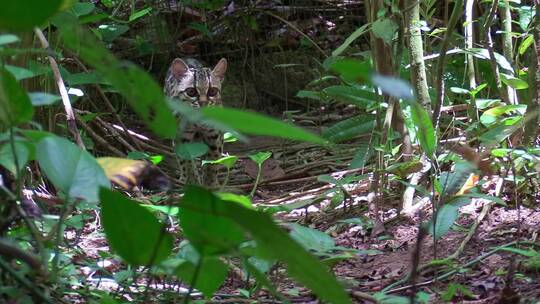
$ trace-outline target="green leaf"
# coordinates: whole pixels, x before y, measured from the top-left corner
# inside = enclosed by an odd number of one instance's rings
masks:
[[[498,197],[481,193],[464,193],[457,197],[463,197],[476,198],[490,201],[495,202],[495,203],[506,207],[507,205],[504,201],[504,200]]]
[[[112,42],[112,41],[128,31],[129,27],[124,25],[118,24],[101,24],[98,28],[99,33],[100,33],[103,40],[103,41],[108,42]]]
[[[30,158],[31,152],[26,143],[18,141],[15,141],[14,144],[15,155],[17,156],[17,163],[16,165],[12,147],[10,143],[6,143],[0,146],[0,165],[7,169],[17,177],[17,166],[19,169],[19,171],[22,170]]]
[[[522,115],[526,112],[527,105],[522,104],[520,105],[508,105],[498,106],[485,111],[480,118],[481,123],[487,126],[491,125],[497,122],[503,115],[508,114],[516,111],[518,115]]]
[[[208,27],[205,23],[193,22],[191,22],[188,26],[188,28],[194,29],[202,34],[207,37],[210,38],[212,37],[212,34]]]
[[[93,34],[73,24],[66,24],[60,30],[61,36],[67,47],[78,54],[81,58],[93,67],[121,93],[139,116],[157,135],[168,138],[174,138],[176,133],[177,123],[171,111],[168,107],[161,88],[148,74],[132,63],[118,61],[96,38]]]
[[[271,157],[272,153],[273,152],[256,152],[258,153],[250,154],[247,156],[253,161],[260,167],[265,161]]]
[[[349,166],[349,169],[352,169],[361,168],[365,166],[370,157],[371,153],[370,145],[366,144],[359,146]]]
[[[529,86],[527,82],[526,81],[508,74],[500,73],[501,79],[502,82],[508,86],[517,90],[527,89]]]
[[[8,128],[13,127],[31,120],[33,113],[33,107],[27,94],[19,84],[13,75],[5,69],[0,69],[0,132],[5,130]]]
[[[469,90],[462,88],[456,87],[452,87],[451,86],[450,91],[456,94],[469,95],[471,92]]]
[[[193,160],[197,158],[198,157],[205,155],[209,150],[208,146],[205,144],[201,142],[192,142],[188,143],[183,143],[176,145],[175,150],[176,155],[178,155],[181,159],[188,160]]]
[[[37,74],[32,71],[28,69],[15,66],[11,65],[5,65],[5,69],[10,72],[14,76],[17,81],[37,76]]]
[[[362,83],[368,81],[371,74],[371,64],[367,61],[361,61],[350,59],[339,59],[330,64],[330,68],[334,71],[340,74],[343,79],[349,82],[353,82]]]
[[[322,93],[318,91],[314,91],[300,90],[296,95],[296,97],[301,98],[306,98],[315,100],[319,101],[322,100],[321,94]]]
[[[222,193],[216,193],[216,194],[220,199],[232,202],[235,202],[247,208],[254,209],[253,204],[251,200],[248,196],[235,194],[233,193],[226,193],[220,192]]]
[[[129,16],[129,20],[130,22],[142,17],[146,15],[152,11],[152,9],[151,7],[147,7],[147,8],[142,9],[136,12],[135,12]]]
[[[386,44],[390,45],[391,44],[394,37],[398,28],[398,25],[392,20],[388,18],[379,18],[373,23],[372,30],[373,34],[377,37],[383,40]]]
[[[58,11],[63,1],[61,0],[50,0],[46,1],[40,0],[26,0],[24,1],[6,1],[2,3],[2,7],[0,10],[0,29],[23,30],[31,30],[33,27],[42,25],[46,20]]]
[[[239,132],[254,135],[262,135],[278,137],[289,139],[316,143],[325,145],[326,141],[314,134],[287,123],[256,113],[229,108],[215,107],[204,107],[201,111],[204,116],[209,119],[231,128]]]
[[[326,139],[333,143],[337,143],[348,140],[361,135],[368,134],[372,132],[376,124],[375,117],[374,115],[362,115],[360,116],[356,116],[349,118],[337,123],[334,125],[323,131],[322,136]]]
[[[525,53],[529,47],[533,44],[534,40],[534,36],[531,34],[529,34],[521,43],[519,46],[519,54],[521,55],[525,54]]]
[[[472,48],[468,49],[462,51],[465,53],[469,53],[478,58],[489,61],[491,57],[488,50],[487,49],[477,48]],[[506,58],[506,57],[498,53],[494,53],[495,60],[497,63],[501,68],[510,72],[513,72],[513,68]]]
[[[216,160],[207,161],[203,161],[203,165],[206,164],[220,164],[224,166],[229,169],[233,168],[239,157],[232,155],[230,156],[226,156]]]
[[[78,198],[82,198],[90,202],[98,202],[99,187],[110,187],[110,184],[103,170],[96,161],[94,157],[71,142],[64,138],[53,136],[48,136],[38,142],[37,149],[37,159],[42,170],[53,185],[61,190],[72,199]]]
[[[314,251],[320,253],[327,253],[335,248],[335,243],[334,239],[325,233],[320,231],[316,229],[306,227],[296,224],[290,224],[289,226],[292,230],[290,236],[304,247],[305,249]]]
[[[150,210],[154,211],[158,211],[168,215],[169,216],[177,216],[179,213],[179,208],[177,207],[167,206],[155,205],[141,204],[139,205]]]
[[[439,183],[441,186],[441,195],[449,196],[454,195],[461,189],[468,179],[470,175],[474,170],[472,166],[467,162],[462,162],[456,163],[454,172],[442,172],[439,178]]]
[[[518,130],[523,121],[522,117],[513,117],[504,119],[499,123],[492,125],[489,130],[482,134],[479,138],[481,142],[491,145],[495,143],[500,143],[511,135]]]
[[[519,15],[519,24],[521,28],[524,32],[527,32],[528,27],[532,20],[534,15],[534,6],[520,5],[522,6],[518,6],[517,10]]]
[[[39,106],[50,105],[55,103],[61,100],[60,96],[43,92],[32,92],[28,94],[30,98],[30,99],[33,106]]]
[[[409,101],[408,104],[411,108],[411,118],[415,129],[415,133],[418,140],[422,149],[426,154],[430,158],[434,157],[437,143],[436,134],[431,120],[428,113],[418,102],[413,101]]]
[[[205,297],[210,298],[219,288],[222,285],[226,278],[228,273],[228,266],[216,257],[204,257],[201,259],[200,257],[198,262],[201,263],[197,277],[196,273],[198,267],[188,260],[179,265],[175,272],[178,276],[184,280],[184,282],[191,283],[196,275],[196,281],[194,285],[195,288],[203,293]]]
[[[453,200],[443,205],[437,212],[435,228],[432,220],[428,222],[428,227],[429,233],[438,239],[446,234],[450,229],[453,225],[455,221],[459,216],[459,208],[460,208],[470,203],[473,199],[465,197],[461,197]]]
[[[95,6],[93,3],[89,2],[77,2],[75,3],[74,3],[70,10],[74,15],[78,17],[90,14],[91,13],[95,10]]]
[[[200,187],[190,186],[186,189],[186,194],[180,206],[186,209],[190,209],[208,213],[210,215],[233,221],[242,228],[256,241],[259,254],[261,258],[279,260],[283,262],[291,276],[311,289],[322,300],[337,304],[351,302],[343,288],[321,263],[312,255],[307,252],[285,232],[277,226],[268,214],[246,208],[236,203],[223,201],[217,198],[210,192]],[[229,235],[229,231],[222,231],[221,234]],[[197,199],[200,197],[211,197],[208,199]]]
[[[0,35],[0,46],[13,43],[20,41],[19,37],[15,35],[11,34],[4,34]]]
[[[339,56],[344,51],[345,51],[352,42],[367,32],[368,32],[369,23],[366,23],[357,29],[350,35],[346,39],[342,45],[341,45],[332,52],[332,56],[335,57]]]
[[[333,177],[329,175],[321,175],[317,177],[317,181],[324,182],[329,184],[340,185],[340,182]]]
[[[145,266],[157,264],[167,258],[171,254],[173,243],[173,239],[171,235],[165,231],[163,224],[159,222],[151,212],[134,201],[129,199],[118,193],[102,187],[100,192],[101,206],[101,218],[103,227],[108,241],[111,248],[127,262],[135,266]]]
[[[186,237],[199,252],[207,255],[223,253],[229,252],[237,247],[240,243],[244,241],[244,232],[239,228],[235,222],[220,215],[218,207],[222,201],[210,192],[196,187],[188,186],[186,190],[185,194],[180,203],[180,214],[179,212],[180,225]],[[238,203],[230,202],[226,205],[234,205]]]
[[[110,85],[110,83],[104,79],[105,78],[94,71],[89,71],[91,72],[85,72],[70,74],[66,75],[65,78],[66,82],[71,86],[73,86],[85,84],[106,84]]]
[[[539,257],[540,253],[534,250],[528,250],[512,247],[502,247],[501,250],[510,252],[522,255],[531,258]]]
[[[362,89],[357,87],[349,86],[341,85],[343,86],[332,86],[328,87],[323,90],[326,94],[332,97],[336,98],[336,100],[341,102],[353,104],[363,109],[371,108],[377,101],[377,96],[372,90]]]

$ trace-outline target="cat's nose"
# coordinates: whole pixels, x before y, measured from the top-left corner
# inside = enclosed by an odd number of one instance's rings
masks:
[[[207,103],[208,101],[208,99],[206,95],[200,95],[199,97],[199,101],[202,103]]]

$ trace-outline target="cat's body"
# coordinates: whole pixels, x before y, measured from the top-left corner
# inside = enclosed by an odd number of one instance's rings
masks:
[[[222,104],[221,97],[221,86],[227,66],[227,60],[221,59],[216,66],[212,69],[205,67],[198,61],[194,59],[183,59],[175,58],[170,66],[165,80],[164,89],[165,94],[171,98],[176,98],[197,108],[208,105],[213,106],[219,106]],[[223,144],[222,134],[218,131],[203,125],[191,125],[181,131],[180,139],[179,137],[175,143],[180,144],[192,142],[201,142],[207,145],[209,149],[207,158],[214,160],[220,158],[222,154]],[[193,161],[183,160],[179,159],[179,167],[180,181],[185,184],[188,183],[198,183],[210,187],[216,187],[218,183],[217,178],[217,166],[204,166],[201,168],[200,164]]]

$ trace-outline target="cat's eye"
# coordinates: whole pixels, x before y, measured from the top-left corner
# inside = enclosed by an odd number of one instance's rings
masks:
[[[213,97],[217,95],[219,91],[218,89],[214,87],[210,87],[207,92],[207,96],[209,97]]]
[[[190,87],[192,88],[187,88],[185,91],[186,94],[190,97],[196,97],[198,94],[197,90],[195,89],[197,88]]]

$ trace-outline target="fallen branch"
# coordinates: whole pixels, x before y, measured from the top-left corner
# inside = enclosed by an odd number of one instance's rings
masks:
[[[67,117],[66,121],[68,130],[76,141],[77,145],[83,149],[86,149],[79,132],[77,128],[76,122],[75,115],[73,111],[69,97],[65,84],[60,73],[58,65],[56,61],[51,55],[47,55],[55,80],[59,90]],[[36,35],[40,41],[43,48],[49,50],[50,46],[46,38],[43,33],[37,26],[34,30]]]

